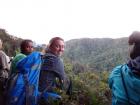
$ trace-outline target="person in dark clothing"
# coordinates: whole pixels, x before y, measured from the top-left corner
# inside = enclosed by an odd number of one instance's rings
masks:
[[[50,92],[54,92],[55,89],[58,88],[62,89],[63,87],[63,85],[64,81],[68,80],[64,70],[64,65],[62,59],[59,57],[63,54],[64,50],[64,40],[62,38],[58,37],[55,37],[51,39],[47,48],[46,51],[45,55],[43,57],[43,63],[41,69],[39,84],[39,88],[40,92],[46,91]],[[58,79],[58,83],[57,81]]]
[[[112,91],[112,105],[140,105],[140,32],[136,32],[138,31],[134,32],[129,36],[129,37],[128,41],[130,53],[130,60],[126,64],[118,66],[115,68],[114,68],[109,77],[109,85]]]

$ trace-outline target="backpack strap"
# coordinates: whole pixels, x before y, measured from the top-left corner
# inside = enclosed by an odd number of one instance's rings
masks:
[[[130,100],[127,88],[125,82],[123,74],[123,68],[122,70],[123,66],[122,64],[120,72],[121,74],[122,81],[123,85],[126,95],[126,96],[128,100],[128,104],[131,105],[133,104],[130,104]],[[125,69],[126,71],[126,68]]]

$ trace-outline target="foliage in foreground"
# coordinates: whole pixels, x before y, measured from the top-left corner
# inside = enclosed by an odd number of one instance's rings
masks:
[[[108,72],[106,71],[102,71],[104,72],[88,72],[80,73],[77,75],[70,75],[73,83],[73,92],[71,96],[66,95],[64,91],[63,93],[61,90],[61,94],[63,98],[62,99],[60,103],[59,101],[59,104],[58,103],[58,102],[53,105],[57,105],[111,105],[111,93],[108,87],[107,80],[108,76]]]

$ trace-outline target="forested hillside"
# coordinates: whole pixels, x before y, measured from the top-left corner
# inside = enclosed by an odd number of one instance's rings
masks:
[[[3,43],[3,49],[6,53],[8,56],[14,56],[17,50],[18,51],[19,50],[20,42],[23,40],[20,38],[18,38],[8,34],[6,31],[7,30],[1,29],[0,30],[0,38],[2,39]]]
[[[88,38],[85,38],[81,39],[74,39],[66,42],[66,46],[64,56],[63,55],[64,61],[66,74],[67,74],[69,78],[71,78],[73,86],[72,92],[71,96],[67,96],[64,92],[60,90],[60,93],[63,98],[62,99],[60,103],[62,103],[61,105],[111,105],[111,93],[108,86],[108,77],[110,70],[117,65],[126,62],[128,58],[128,49],[127,38],[112,39],[110,38],[94,38],[92,39]],[[6,53],[10,56],[14,56],[17,50],[18,52],[19,50],[20,42],[24,39],[18,38],[8,34],[5,30],[1,29],[0,30],[0,37],[3,41],[4,43],[3,48]],[[40,51],[41,47],[42,46],[38,46],[39,47],[35,49]],[[56,103],[54,104],[50,104],[53,105],[59,105],[61,104]]]
[[[92,39],[88,38],[85,38],[81,39],[74,39],[66,42],[66,46],[64,56],[65,60],[67,60],[73,64],[73,69],[75,70],[76,68],[76,72],[78,72],[86,70],[110,70],[115,66],[122,63],[126,62],[128,58],[128,49],[127,38],[112,39],[110,38],[94,38]],[[6,53],[10,56],[14,56],[16,52],[17,51],[19,50],[20,42],[23,40],[20,38],[18,38],[8,34],[4,29],[0,29],[0,37],[3,41],[3,48]]]
[[[127,38],[112,39],[110,38],[96,38],[92,39],[86,38],[82,38],[84,39],[76,39],[68,41],[66,43],[65,57],[69,59],[76,67],[77,64],[81,64],[83,66],[81,67],[86,67],[86,70],[88,67],[88,70],[110,70],[115,66],[122,63],[126,62],[128,58],[128,49]]]

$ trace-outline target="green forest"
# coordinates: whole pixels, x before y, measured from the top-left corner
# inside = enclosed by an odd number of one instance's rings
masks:
[[[129,59],[128,54],[128,46],[127,42],[128,38],[123,38],[114,39],[108,38],[89,38],[75,39],[64,42],[66,43],[65,52],[63,56],[63,58],[65,66],[65,70],[67,74],[72,81],[73,85],[72,94],[71,96],[67,96],[64,91],[60,91],[60,92],[63,98],[62,97],[61,104],[64,105],[111,105],[111,91],[109,90],[108,83],[108,77],[111,70],[116,66],[120,64],[125,63]],[[0,37],[3,41],[3,49],[6,53],[10,57],[15,55],[19,50],[20,43],[23,39],[8,34],[4,29],[0,29]],[[58,105],[58,102],[53,102],[53,104],[51,105]],[[41,48],[38,46],[36,46],[36,50],[38,50]]]

